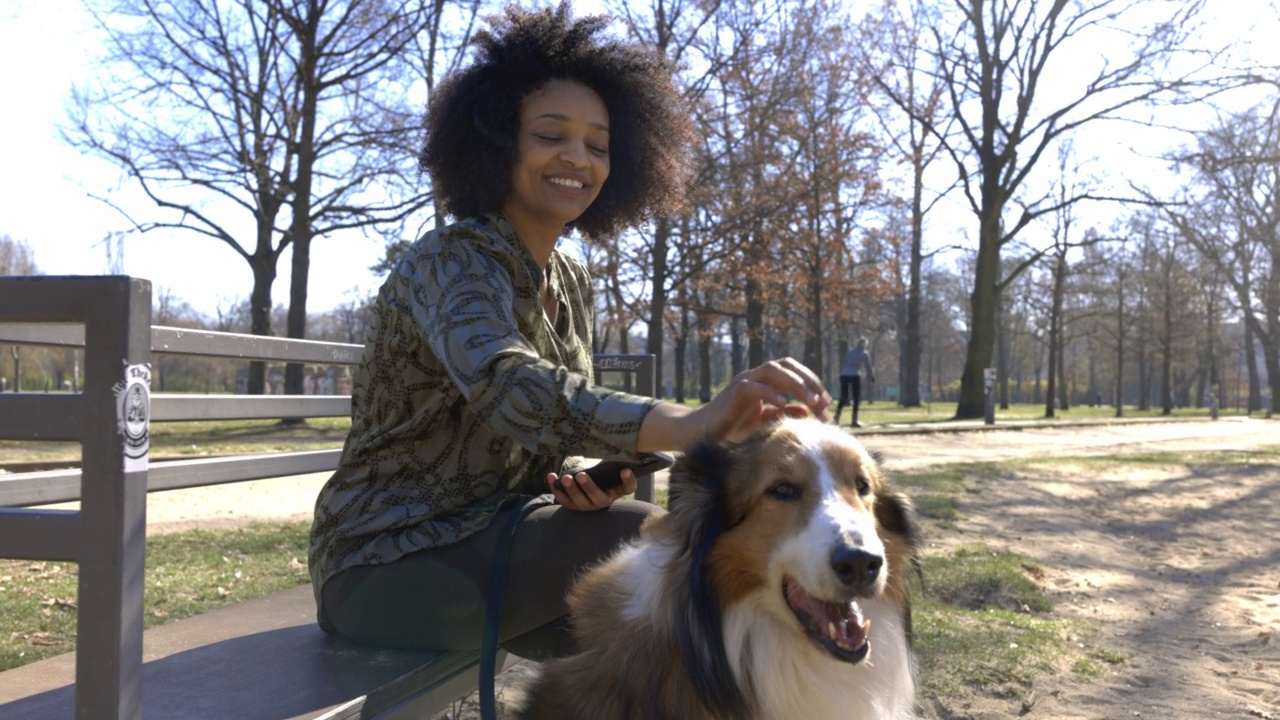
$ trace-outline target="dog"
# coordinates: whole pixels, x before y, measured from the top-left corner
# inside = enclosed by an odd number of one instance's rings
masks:
[[[522,720],[900,720],[914,718],[915,691],[908,578],[918,567],[919,534],[912,505],[884,476],[876,458],[848,433],[818,420],[787,418],[738,444],[697,443],[672,467],[668,513],[649,519],[636,539],[584,574],[569,592],[569,606],[578,652],[543,664],[516,716]]]

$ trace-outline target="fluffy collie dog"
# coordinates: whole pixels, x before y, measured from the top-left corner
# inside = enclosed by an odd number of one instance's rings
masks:
[[[914,681],[910,643],[909,573],[915,571],[918,536],[911,502],[889,484],[872,455],[844,431],[812,419],[787,419],[737,445],[697,444],[672,469],[668,514],[649,520],[639,538],[584,575],[569,594],[578,654],[544,663],[518,716],[523,720],[896,720],[914,717]]]

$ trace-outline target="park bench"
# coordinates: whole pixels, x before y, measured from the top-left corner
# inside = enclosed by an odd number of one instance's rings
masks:
[[[78,562],[77,650],[0,673],[0,718],[15,720],[61,718],[123,720],[150,718],[273,720],[288,718],[429,718],[477,687],[479,653],[406,652],[364,647],[324,634],[316,624],[311,587],[304,585],[142,632],[147,492],[333,471],[341,451],[335,449],[148,462],[150,422],[350,416],[350,396],[270,396],[150,394],[149,373],[153,353],[349,366],[358,364],[363,346],[151,326],[152,293],[149,281],[125,277],[0,277],[0,343],[84,348],[84,384],[80,393],[0,393],[0,440],[80,443],[80,469],[0,475],[0,558]],[[596,355],[596,370],[630,373],[638,393],[652,395],[654,373],[651,355]],[[645,478],[636,496],[652,500],[652,478]],[[79,500],[78,511],[38,507]],[[500,652],[499,669],[516,661]]]

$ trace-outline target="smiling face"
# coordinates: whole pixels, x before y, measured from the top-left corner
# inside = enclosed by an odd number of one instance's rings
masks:
[[[563,232],[564,226],[582,215],[598,195],[610,172],[608,114],[603,101],[592,89],[578,82],[558,79],[549,81],[523,100],[517,142],[517,159],[513,168],[511,188],[503,207],[503,213],[527,242],[534,239],[526,235],[549,236],[553,240]]]

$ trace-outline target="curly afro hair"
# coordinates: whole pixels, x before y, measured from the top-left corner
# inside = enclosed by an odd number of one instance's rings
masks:
[[[439,205],[458,219],[500,210],[510,190],[512,170],[517,158],[517,137],[522,100],[552,79],[575,80],[593,89],[604,102],[610,122],[610,174],[595,202],[571,225],[590,237],[605,237],[644,220],[677,211],[684,201],[693,131],[689,112],[672,78],[672,67],[661,55],[643,46],[596,38],[609,22],[601,15],[571,21],[567,1],[557,8],[530,11],[508,6],[503,17],[489,21],[493,29],[479,31],[472,43],[479,49],[476,62],[446,78],[432,94],[426,117],[426,140],[418,162],[430,175]]]

